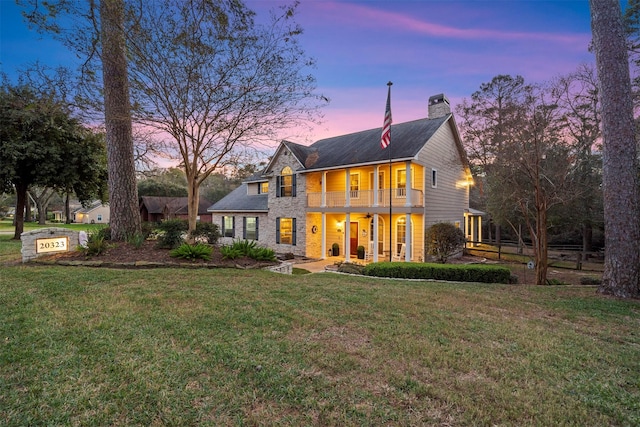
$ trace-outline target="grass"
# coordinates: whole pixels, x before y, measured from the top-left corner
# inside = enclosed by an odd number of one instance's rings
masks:
[[[71,224],[57,223],[48,223],[44,226],[39,224],[36,222],[24,222],[24,232],[42,228],[49,227],[54,227],[67,228],[77,230],[82,230],[89,231],[98,229],[103,228],[107,225],[103,224],[85,224],[75,223]],[[13,225],[12,221],[8,220],[0,220],[0,232],[10,232],[13,234],[15,230],[15,226]]]
[[[224,270],[123,270],[19,265],[1,268],[0,287],[0,424],[11,426],[34,425],[492,425],[639,425],[640,417],[640,306],[637,301],[623,301],[597,296],[593,287],[549,287],[411,282],[327,274],[286,276],[264,271]]]

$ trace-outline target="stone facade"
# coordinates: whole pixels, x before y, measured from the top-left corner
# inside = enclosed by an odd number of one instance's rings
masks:
[[[265,234],[265,241],[270,242],[276,242],[277,226],[277,218],[294,218],[296,221],[296,238],[295,245],[287,244],[278,244],[274,243],[269,245],[278,253],[292,253],[297,256],[305,256],[307,243],[306,239],[307,235],[306,218],[306,176],[302,174],[295,174],[295,171],[301,167],[294,155],[285,148],[280,152],[278,157],[272,161],[270,172],[274,174],[269,183],[269,214],[266,223],[266,227],[262,230]],[[296,176],[296,193],[295,197],[277,197],[277,191],[276,178],[287,165],[291,168]]]
[[[21,248],[22,258],[22,262],[27,262],[43,255],[48,255],[54,252],[71,251],[75,251],[80,243],[78,231],[57,227],[44,228],[21,233],[22,250]],[[43,248],[38,249],[38,240],[43,239],[55,239],[58,238],[66,238],[66,243],[58,248],[62,250],[54,250],[46,252],[42,251],[46,245],[41,241],[40,243]]]

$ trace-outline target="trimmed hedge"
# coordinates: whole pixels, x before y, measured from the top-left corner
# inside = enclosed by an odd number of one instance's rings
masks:
[[[412,279],[428,279],[450,281],[472,282],[495,283],[509,283],[511,274],[508,268],[496,266],[472,264],[474,265],[449,264],[417,263],[393,262],[380,262],[370,264],[365,267],[362,274],[369,276],[397,278]]]

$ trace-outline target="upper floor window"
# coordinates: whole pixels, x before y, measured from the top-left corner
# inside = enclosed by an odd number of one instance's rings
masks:
[[[396,181],[396,185],[397,189],[396,194],[397,197],[404,197],[406,194],[406,170],[404,169],[399,169],[398,171],[397,169]]]
[[[293,170],[288,166],[285,166],[282,170],[280,175],[276,177],[277,193],[277,197],[296,197],[296,175],[293,174]]]
[[[258,188],[258,194],[268,194],[269,184],[268,182],[260,182]]]
[[[350,197],[353,198],[358,198],[359,196],[360,182],[360,174],[358,173],[352,173],[351,172],[349,182],[350,180]]]
[[[431,184],[432,188],[436,188],[437,186],[437,171],[436,169],[432,169],[431,172]]]

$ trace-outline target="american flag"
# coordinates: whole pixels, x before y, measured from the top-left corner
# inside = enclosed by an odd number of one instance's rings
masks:
[[[388,84],[388,95],[386,105],[383,128],[382,127],[381,144],[381,148],[383,149],[387,148],[391,141],[391,134],[390,130],[391,130],[392,119],[390,103],[390,95],[391,81]]]

